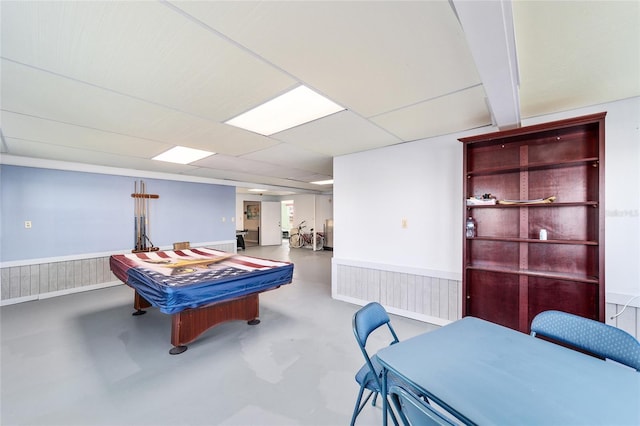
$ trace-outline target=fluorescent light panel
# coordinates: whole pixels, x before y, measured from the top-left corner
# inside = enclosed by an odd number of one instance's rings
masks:
[[[247,191],[254,192],[266,192],[267,190],[268,189],[252,188],[254,189],[250,189]]]
[[[310,183],[318,185],[329,185],[334,183],[333,179],[328,180],[318,181],[310,182]]]
[[[304,86],[298,87],[242,114],[225,122],[227,124],[267,136],[332,114],[346,109]]]
[[[212,152],[179,146],[177,146],[152,158],[156,160],[181,164],[187,164],[215,154]]]

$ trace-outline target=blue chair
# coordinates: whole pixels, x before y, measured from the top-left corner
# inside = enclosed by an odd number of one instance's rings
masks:
[[[356,374],[355,378],[360,387],[353,414],[351,424],[353,426],[357,417],[373,394],[375,396],[371,404],[375,406],[377,395],[381,392],[382,386],[382,373],[383,367],[379,362],[376,355],[370,356],[366,348],[367,339],[372,332],[385,325],[387,325],[390,336],[390,345],[398,342],[399,340],[390,322],[390,318],[384,308],[378,302],[371,302],[357,311],[354,315],[352,321],[354,333],[358,344],[365,359],[365,363]],[[389,386],[397,381],[388,373],[388,380]],[[369,390],[369,394],[363,402],[362,398],[365,390]],[[394,422],[394,425],[398,423],[390,409],[389,411]]]
[[[615,361],[640,371],[640,342],[631,335],[620,329],[594,320],[563,312],[551,310],[539,313],[533,320],[531,326],[531,336],[541,336],[578,349],[598,357]]]
[[[389,396],[395,407],[404,425],[409,426],[452,426],[456,424],[437,411],[430,405],[411,391],[398,386],[392,386],[389,390]]]

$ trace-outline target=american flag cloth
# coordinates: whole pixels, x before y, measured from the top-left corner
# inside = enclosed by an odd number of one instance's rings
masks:
[[[135,288],[139,293],[153,305],[159,307],[163,312],[170,313],[215,302],[277,287],[292,282],[293,264],[289,263],[235,254],[208,248],[193,248],[181,250],[135,253],[111,256],[110,263],[111,269],[120,280]]]

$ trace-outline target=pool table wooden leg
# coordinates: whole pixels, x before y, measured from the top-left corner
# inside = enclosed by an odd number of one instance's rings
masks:
[[[221,323],[233,320],[245,320],[252,324],[260,323],[257,319],[259,312],[259,293],[255,293],[235,299],[193,309],[187,309],[172,315],[172,325],[171,342],[174,347],[170,351],[171,354],[178,354],[183,352],[187,349],[186,345],[194,340],[201,334],[210,328]]]
[[[145,299],[136,291],[135,290],[134,301],[134,309],[136,309],[136,312],[132,313],[132,315],[137,316],[145,314],[146,312],[144,309],[152,306],[150,302],[149,302]]]

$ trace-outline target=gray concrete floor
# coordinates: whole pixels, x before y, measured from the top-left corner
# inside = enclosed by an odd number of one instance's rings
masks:
[[[0,422],[3,426],[16,425],[348,425],[359,388],[353,378],[363,361],[351,330],[351,319],[358,306],[331,299],[331,252],[289,248],[284,246],[247,248],[246,255],[294,262],[294,283],[260,295],[260,324],[252,327],[241,321],[226,322],[205,332],[182,355],[170,356],[170,317],[152,308],[144,316],[132,317],[133,290],[124,285],[93,291],[1,307]],[[402,340],[433,329],[432,325],[392,315],[392,322]],[[369,404],[358,418],[357,425],[380,425],[382,420],[380,404],[375,408]],[[381,337],[372,337],[374,345],[385,342]]]

